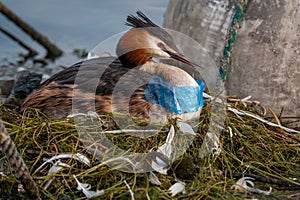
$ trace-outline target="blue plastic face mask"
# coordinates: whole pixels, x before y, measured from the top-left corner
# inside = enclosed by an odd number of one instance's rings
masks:
[[[171,112],[177,114],[189,113],[196,112],[203,104],[203,100],[202,93],[204,88],[204,84],[201,80],[197,80],[198,86],[175,86],[169,83],[164,81],[160,76],[153,75],[151,79],[145,88],[143,98],[149,102],[162,106],[166,111]]]

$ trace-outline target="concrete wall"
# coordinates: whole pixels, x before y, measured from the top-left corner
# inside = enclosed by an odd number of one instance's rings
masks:
[[[300,0],[252,0],[249,4],[242,26],[238,33],[236,42],[232,56],[232,63],[226,83],[226,88],[229,93],[234,94],[241,98],[251,95],[253,99],[258,100],[268,107],[270,107],[278,113],[284,108],[283,115],[296,116],[300,116],[300,11]],[[165,14],[165,21],[164,26],[184,33],[190,36],[203,45],[209,52],[212,58],[218,63],[221,57],[225,41],[225,37],[232,14],[234,10],[235,0],[170,0],[169,6]]]

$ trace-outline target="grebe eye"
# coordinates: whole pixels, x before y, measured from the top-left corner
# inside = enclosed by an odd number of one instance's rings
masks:
[[[157,45],[159,48],[164,49],[165,49],[165,45],[161,42],[160,41]]]

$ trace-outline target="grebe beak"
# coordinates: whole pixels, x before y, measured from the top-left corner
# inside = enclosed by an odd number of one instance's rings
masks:
[[[181,62],[193,67],[198,67],[202,68],[201,66],[194,63],[188,60],[184,57],[185,56],[179,53],[170,51],[166,49],[163,50],[170,55],[170,57]]]

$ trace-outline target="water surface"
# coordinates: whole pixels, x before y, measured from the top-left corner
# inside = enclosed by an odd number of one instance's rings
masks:
[[[141,10],[150,18],[160,26],[163,22],[163,16],[169,0],[142,0],[120,1],[107,1],[91,0],[87,1],[81,0],[67,0],[63,1],[59,0],[28,0],[24,1],[20,0],[3,0],[2,2],[20,17],[53,42],[65,52],[64,56],[51,65],[55,70],[59,70],[59,65],[68,66],[76,62],[79,59],[71,53],[75,48],[90,50],[102,41],[115,34],[119,33],[128,29],[124,24],[127,15],[134,14],[137,10]],[[0,32],[0,78],[4,78],[13,76],[16,70],[29,69],[45,72],[53,73],[53,70],[47,69],[37,69],[29,62],[25,63],[22,67],[12,65],[18,58],[18,53],[27,53],[24,49]],[[23,41],[34,49],[40,52],[39,58],[45,56],[45,50],[37,43],[24,33],[10,21],[6,19],[3,15],[0,15],[0,24]]]

